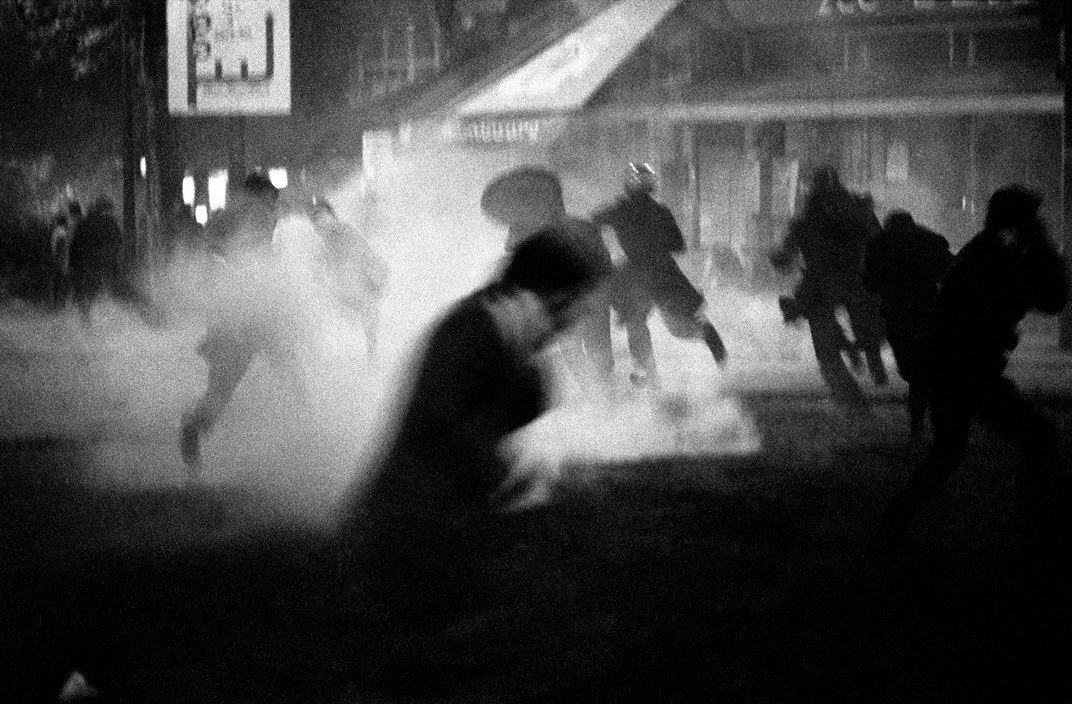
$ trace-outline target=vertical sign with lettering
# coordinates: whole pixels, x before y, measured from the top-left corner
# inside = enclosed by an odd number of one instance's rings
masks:
[[[174,115],[249,115],[290,114],[290,47],[289,0],[167,0],[168,43],[168,111]]]

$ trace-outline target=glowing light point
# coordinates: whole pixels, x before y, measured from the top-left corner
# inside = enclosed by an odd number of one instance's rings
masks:
[[[283,189],[287,187],[288,183],[288,174],[286,168],[273,168],[268,170],[268,175],[269,179],[274,186],[279,189]]]
[[[222,169],[211,173],[208,178],[208,207],[210,211],[220,210],[226,206],[226,198],[228,179],[228,170]]]
[[[183,203],[187,205],[194,205],[195,201],[195,178],[191,175],[187,175],[183,178],[182,185],[182,195]]]

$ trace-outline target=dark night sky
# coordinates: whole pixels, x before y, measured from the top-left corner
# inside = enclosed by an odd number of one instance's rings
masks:
[[[24,35],[9,2],[0,2],[0,157],[23,155],[50,148],[62,152],[91,140],[115,140],[118,148],[122,101],[117,60],[108,61],[94,74],[76,79],[72,68],[65,60],[35,64],[31,47]],[[357,40],[361,8],[376,4],[366,0],[292,0],[291,11],[292,37],[292,96],[295,112],[303,116],[327,110],[343,98],[347,86],[349,50]]]

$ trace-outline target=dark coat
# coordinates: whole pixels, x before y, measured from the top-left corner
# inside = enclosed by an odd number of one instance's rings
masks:
[[[929,371],[928,338],[934,306],[942,279],[949,267],[953,257],[946,239],[933,231],[908,220],[891,222],[868,246],[865,261],[864,282],[868,289],[878,295],[887,338],[892,349],[901,376],[911,384],[926,383]]]
[[[631,263],[640,265],[673,263],[672,254],[683,251],[685,247],[682,234],[670,210],[647,194],[637,193],[623,198],[608,208],[594,214],[591,219],[597,227],[608,226],[615,230],[621,248]]]
[[[1025,246],[1012,249],[1002,244],[1000,233],[985,229],[973,238],[955,257],[937,298],[932,336],[935,359],[936,381],[949,378],[967,380],[985,376],[999,375],[1004,369],[1008,355],[1018,344],[1018,325],[1029,311],[1034,310],[1049,314],[1058,313],[1067,302],[1068,288],[1066,264],[1043,233],[1032,235]]]
[[[600,234],[599,229],[592,221],[566,215],[559,220],[550,222],[547,226],[558,226],[571,243],[576,247],[595,270],[600,277],[608,275],[612,268],[610,253]],[[507,252],[513,252],[521,242],[542,228],[525,225],[510,225],[505,248]]]
[[[449,612],[476,598],[484,585],[480,573],[500,536],[495,527],[499,519],[495,497],[510,469],[499,453],[500,442],[508,435],[535,419],[545,407],[545,388],[542,376],[531,360],[512,351],[502,337],[486,305],[496,292],[487,288],[462,300],[435,326],[420,363],[412,392],[400,420],[399,430],[377,474],[353,504],[346,532],[354,544],[354,565],[363,573],[372,596],[404,611]]]
[[[87,276],[114,278],[122,275],[125,258],[123,233],[119,224],[114,215],[109,212],[94,209],[76,226],[71,239],[69,253],[69,264],[76,277]]]
[[[821,305],[831,306],[842,305],[848,300],[861,294],[864,260],[867,244],[878,232],[878,225],[873,211],[865,198],[856,196],[843,188],[813,195],[799,216],[792,221],[781,250],[771,257],[776,266],[786,266],[799,254],[803,261],[804,274],[797,293],[798,301],[807,311]]]
[[[703,297],[681,271],[672,255],[685,250],[683,236],[670,210],[647,194],[634,192],[607,208],[594,214],[592,220],[597,227],[606,226],[613,228],[627,260],[626,265],[616,272],[609,285],[611,303],[622,319],[646,318],[653,304],[663,312],[672,316],[687,318],[693,316],[704,303]]]
[[[939,285],[953,258],[946,238],[918,224],[912,223],[899,226],[895,224],[884,229],[880,235],[868,244],[865,262],[864,279],[866,287],[880,296],[883,316],[888,326],[919,325],[926,323],[938,292]]]

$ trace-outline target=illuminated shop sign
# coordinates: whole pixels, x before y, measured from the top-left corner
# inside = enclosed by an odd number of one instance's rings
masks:
[[[475,144],[500,145],[545,142],[559,131],[561,120],[550,118],[487,118],[483,119],[457,121],[444,127],[444,136],[447,140]]]
[[[826,17],[849,16],[861,16],[881,14],[903,14],[917,12],[939,12],[947,10],[997,10],[1038,4],[1038,0],[817,0],[817,14]]]
[[[540,121],[535,119],[520,119],[514,120],[494,119],[463,123],[463,140],[472,142],[497,143],[535,142],[539,140],[540,132]]]
[[[167,0],[168,60],[168,111],[174,115],[243,115],[290,114],[290,51],[289,0]]]

